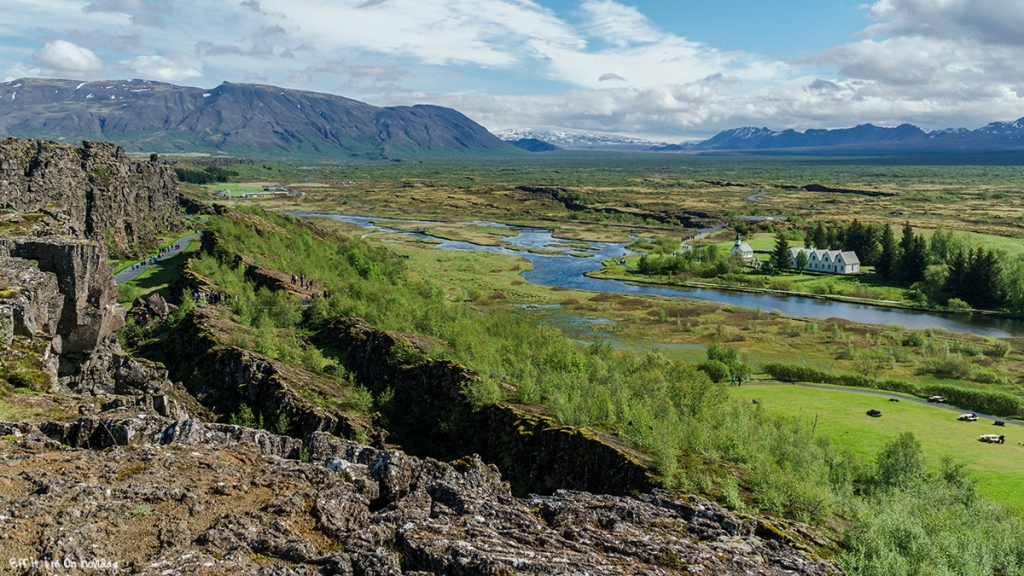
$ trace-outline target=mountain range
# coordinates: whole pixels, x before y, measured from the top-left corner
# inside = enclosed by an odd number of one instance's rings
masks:
[[[49,79],[23,79],[0,83],[0,135],[65,141],[94,140],[113,141],[134,152],[185,153],[216,153],[241,156],[293,156],[395,158],[428,155],[459,155],[489,153],[522,153],[454,109],[428,105],[380,107],[338,96],[261,85],[225,83],[210,90],[142,80],[117,80],[89,82]]]
[[[827,130],[813,129],[800,132],[793,130],[776,131],[766,128],[746,127],[726,130],[703,142],[656,146],[649,148],[655,151],[744,151],[767,150],[795,150],[848,152],[875,151],[880,153],[986,151],[1024,149],[1024,118],[1013,122],[995,122],[975,130],[962,128],[927,131],[908,123],[893,127],[881,127],[865,124],[851,128]]]
[[[654,147],[662,146],[666,144],[643,139],[614,134],[569,130],[537,129],[509,129],[494,132],[496,136],[510,143],[525,140],[538,140],[566,150],[640,151],[650,149]]]

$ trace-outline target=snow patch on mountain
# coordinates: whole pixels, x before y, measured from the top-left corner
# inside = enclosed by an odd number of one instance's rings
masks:
[[[512,142],[524,139],[533,139],[540,140],[564,149],[577,150],[645,150],[655,146],[663,145],[666,143],[614,134],[569,130],[520,128],[497,131],[493,134],[504,141]]]

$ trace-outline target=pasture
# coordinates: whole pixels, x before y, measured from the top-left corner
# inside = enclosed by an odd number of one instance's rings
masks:
[[[730,390],[734,397],[760,401],[765,408],[813,422],[817,416],[816,432],[829,436],[837,444],[865,460],[872,460],[885,444],[903,432],[913,432],[921,442],[931,468],[937,469],[942,458],[947,456],[966,464],[977,481],[980,493],[1007,507],[1024,511],[1024,445],[1024,427],[1009,424],[1004,428],[993,426],[992,420],[982,419],[975,423],[960,422],[956,420],[958,413],[942,407],[915,403],[898,394],[885,394],[889,397],[901,398],[901,402],[891,402],[885,397],[838,387],[816,388],[785,384],[756,384]],[[1005,434],[1007,439],[1004,445],[980,443],[979,435],[989,433]],[[883,415],[879,418],[868,417],[865,412],[872,409],[880,410]]]

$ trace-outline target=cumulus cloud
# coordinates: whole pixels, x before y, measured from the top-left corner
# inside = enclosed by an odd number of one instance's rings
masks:
[[[871,5],[867,16],[877,23],[864,31],[866,37],[891,36],[916,36],[960,40],[968,38],[988,44],[1024,45],[1024,3],[1011,0],[880,0]]]
[[[1024,38],[1019,32],[1024,26],[1024,3],[986,0],[879,0],[870,6],[867,16],[875,22],[863,31],[863,40],[830,48],[803,62],[816,67],[834,67],[838,71],[846,89],[856,97],[883,95],[910,108],[926,107],[940,103],[939,109],[960,112],[973,108],[981,112],[996,102],[1002,108],[1015,107],[1017,116],[1024,112]]]
[[[62,11],[37,0],[5,0],[0,37],[19,39],[0,52],[0,76],[74,74],[78,77],[137,76],[166,80],[237,81],[256,71],[268,81],[360,96],[376,104],[433,103],[454,106],[492,128],[547,126],[647,135],[675,133],[698,136],[745,124],[781,128],[839,127],[863,123],[896,124],[907,121],[931,128],[979,124],[1024,116],[1024,27],[1024,0],[873,0],[861,10],[866,19],[860,36],[799,61],[786,61],[695,41],[661,28],[627,0],[580,0],[564,15],[545,7],[549,0],[240,0],[234,2],[155,0],[87,0],[82,10]]]
[[[75,72],[95,72],[104,69],[104,61],[91,50],[63,40],[56,40],[47,43],[41,48],[32,53],[32,59],[37,63],[45,67],[60,71]]]
[[[187,55],[179,53],[166,56],[140,56],[119,62],[110,69],[116,75],[151,79],[169,82],[178,82],[203,76],[202,65]]]

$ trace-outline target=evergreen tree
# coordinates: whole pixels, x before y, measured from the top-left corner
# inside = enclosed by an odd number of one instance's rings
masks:
[[[903,227],[902,231],[902,235],[899,245],[900,260],[901,258],[912,250],[913,238],[913,229],[908,220]],[[902,261],[901,263],[901,269],[902,267]]]
[[[902,262],[904,278],[907,282],[917,282],[923,280],[925,271],[927,267],[928,249],[927,242],[923,236],[911,234],[911,240],[909,244],[909,250],[903,254]]]
[[[772,264],[778,269],[788,269],[790,266],[790,258],[789,253],[790,249],[787,238],[781,231],[777,233],[776,242],[772,257]]]
[[[844,231],[842,227],[830,227],[828,230],[828,241],[827,246],[818,247],[831,250],[842,250],[844,243]]]
[[[827,232],[823,223],[819,221],[814,229],[813,233],[811,235],[814,248],[823,249],[827,247],[829,243],[828,232]]]
[[[875,264],[877,273],[888,279],[893,277],[894,269],[898,262],[898,248],[891,225],[886,223],[882,231],[880,251],[878,258]]]
[[[1001,269],[998,254],[993,251],[986,251],[979,245],[970,261],[968,283],[971,289],[965,291],[966,301],[976,308],[992,310],[1002,307],[1004,298],[1001,282]]]
[[[869,225],[862,225],[858,220],[854,220],[846,229],[844,239],[844,250],[856,252],[862,265],[867,266],[874,265],[877,261],[879,250],[877,236],[875,229]]]
[[[871,266],[876,264],[880,255],[879,232],[878,227],[869,225],[864,227],[863,238],[861,249],[862,250],[858,252],[862,265]]]
[[[966,301],[965,295],[970,290],[967,290],[970,264],[968,258],[961,249],[952,255],[948,267],[948,273],[945,285],[945,291],[950,298],[957,298]]]

